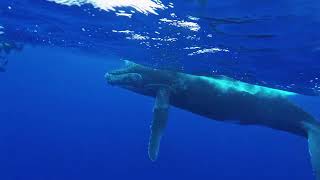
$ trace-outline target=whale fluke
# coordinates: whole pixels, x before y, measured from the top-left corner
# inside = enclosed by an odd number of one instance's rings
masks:
[[[153,120],[151,126],[151,131],[148,150],[149,157],[153,162],[157,159],[159,151],[160,146],[160,142],[165,129],[167,123],[169,106],[170,106],[169,102],[169,98],[170,94],[169,89],[165,88],[160,88],[157,93],[157,94],[153,111]]]

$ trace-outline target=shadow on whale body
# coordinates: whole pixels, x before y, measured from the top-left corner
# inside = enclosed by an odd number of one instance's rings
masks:
[[[311,157],[311,161],[317,180],[320,180],[320,124],[317,120],[320,116],[320,114],[317,108],[320,103],[319,97],[314,97],[306,96],[295,93],[246,83],[222,76],[213,78],[209,77],[192,75],[188,74],[165,70],[154,69],[137,64],[129,61],[125,61],[125,67],[106,73],[105,77],[108,84],[124,88],[137,93],[148,96],[155,97],[155,103],[153,109],[153,117],[149,142],[148,153],[151,160],[155,161],[158,156],[160,146],[160,142],[165,130],[168,118],[168,110],[171,105],[214,120],[236,123],[246,125],[259,125],[288,132],[308,139],[309,150]]]

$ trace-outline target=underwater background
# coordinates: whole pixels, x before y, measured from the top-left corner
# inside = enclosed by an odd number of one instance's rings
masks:
[[[220,2],[210,1],[159,1],[143,0],[129,1],[99,0],[2,0],[0,4],[0,43],[18,44],[24,47],[1,52],[1,64],[5,70],[0,75],[0,180],[28,180],[147,179],[217,179],[221,180],[242,179],[268,179],[313,180],[313,176],[306,139],[289,134],[258,126],[243,126],[213,121],[176,108],[171,108],[169,122],[165,135],[162,141],[159,157],[155,163],[148,159],[147,150],[154,99],[135,94],[125,90],[107,85],[103,75],[108,71],[119,67],[125,59],[153,67],[209,76],[224,75],[247,82],[313,96],[319,96],[320,58],[320,2],[309,0],[285,0],[275,1],[229,0]]]

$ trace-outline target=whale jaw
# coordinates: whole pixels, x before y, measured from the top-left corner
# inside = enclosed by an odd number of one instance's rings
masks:
[[[130,73],[118,74],[108,73],[105,75],[106,81],[107,79],[108,84],[112,85],[121,86],[136,86],[141,84],[142,82],[142,76],[138,73]]]

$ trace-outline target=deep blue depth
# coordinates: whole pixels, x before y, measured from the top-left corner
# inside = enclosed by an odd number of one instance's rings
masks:
[[[0,126],[0,166],[1,171],[0,178],[5,180],[28,179],[38,180],[47,179],[75,180],[100,179],[229,179],[267,180],[274,179],[307,180],[312,178],[312,174],[306,140],[293,135],[261,127],[233,125],[215,122],[172,107],[168,128],[162,143],[161,151],[157,162],[153,163],[148,159],[147,150],[150,123],[152,114],[153,99],[134,94],[118,88],[108,86],[102,77],[106,71],[120,65],[116,57],[96,57],[83,55],[77,52],[60,49],[36,48],[27,47],[22,53],[11,55],[8,71],[0,75],[1,89],[0,111],[2,120]]]

